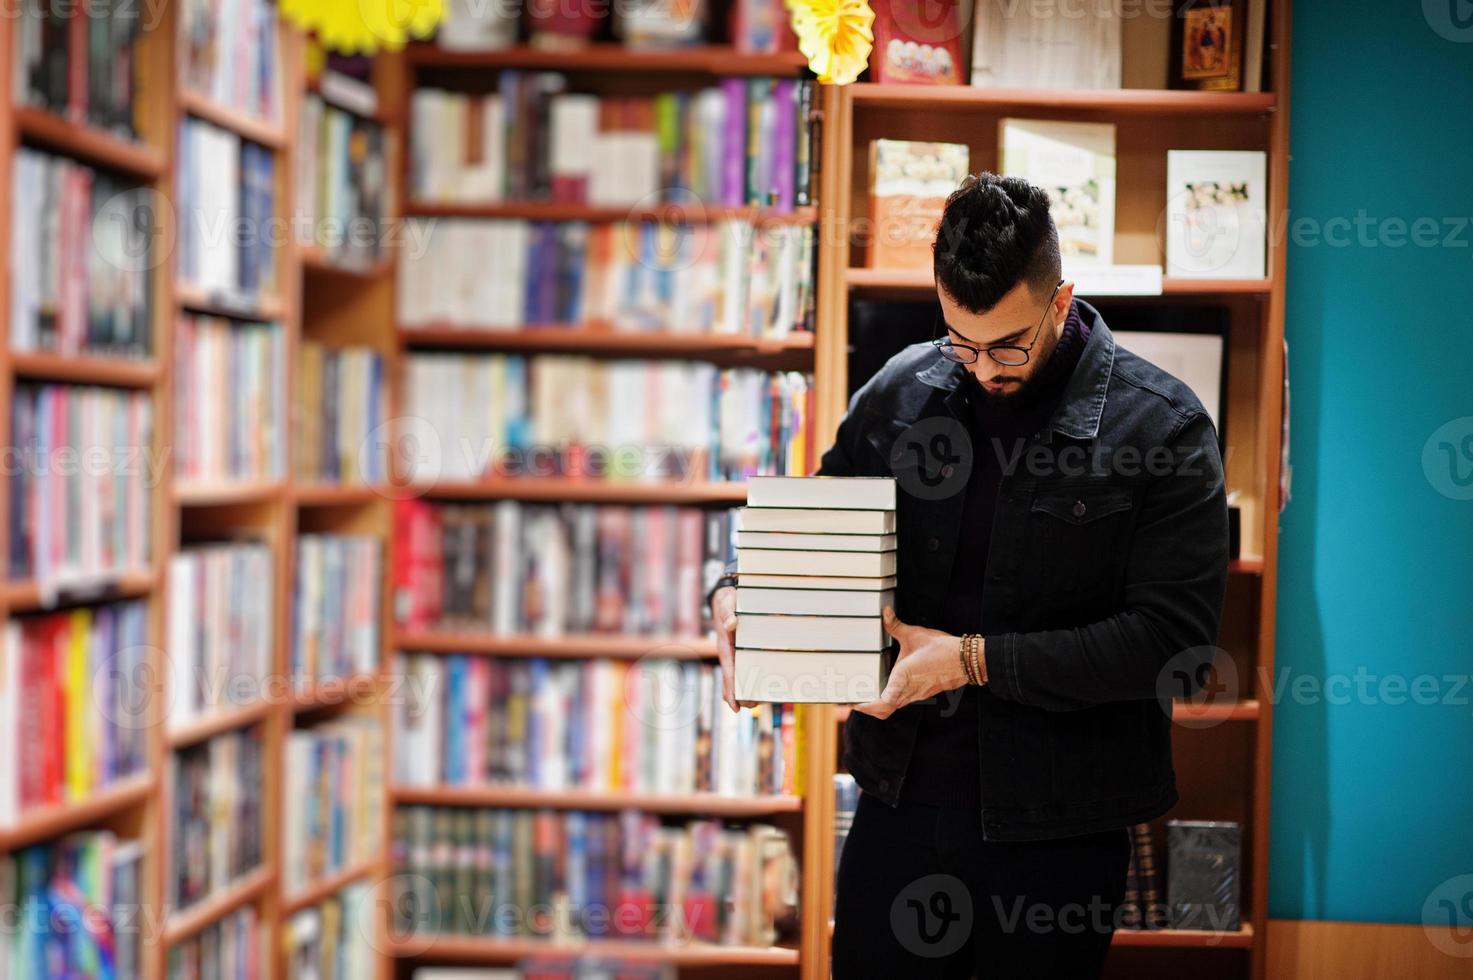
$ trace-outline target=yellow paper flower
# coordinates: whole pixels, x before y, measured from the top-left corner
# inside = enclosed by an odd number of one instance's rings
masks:
[[[323,47],[345,54],[371,54],[381,49],[398,50],[410,38],[429,37],[444,16],[446,0],[279,0],[281,15],[305,31],[314,31]]]
[[[821,82],[843,85],[853,82],[865,68],[873,43],[872,25],[875,15],[867,0],[785,0],[800,50]]]

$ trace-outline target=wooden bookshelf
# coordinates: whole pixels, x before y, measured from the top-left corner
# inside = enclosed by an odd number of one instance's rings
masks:
[[[43,611],[59,607],[82,605],[119,600],[141,598],[148,595],[156,585],[154,572],[136,571],[110,574],[94,579],[41,583],[31,580],[7,582],[0,586],[0,593],[6,609],[12,614]]]
[[[710,659],[716,656],[715,640],[703,637],[651,637],[595,634],[565,635],[552,637],[460,631],[401,631],[394,634],[394,648],[409,651],[476,654],[492,656],[530,656],[554,658],[572,658],[609,657],[635,659],[649,657],[668,659]]]
[[[110,785],[98,789],[83,800],[54,804],[22,812],[18,820],[10,826],[0,826],[0,854],[17,850],[45,840],[56,838],[77,829],[91,826],[137,806],[152,796],[157,788],[158,780],[151,772],[125,777]]]
[[[20,142],[72,158],[100,169],[133,178],[141,183],[150,183],[161,177],[165,170],[164,155],[152,146],[126,139],[89,125],[62,118],[41,108],[19,105],[12,110]]]
[[[858,83],[852,86],[852,98],[857,109],[885,109],[943,113],[951,120],[960,112],[973,111],[987,113],[1033,111],[1050,111],[1071,116],[1091,114],[1166,116],[1173,115],[1208,116],[1231,115],[1260,115],[1277,109],[1277,96],[1272,92],[1249,93],[1151,89],[1077,90],[980,88],[968,86],[932,87],[897,84]]]
[[[273,865],[264,865],[208,897],[170,914],[165,924],[161,945],[166,949],[172,947],[235,911],[262,898],[275,885],[276,871]]]
[[[401,347],[415,349],[485,350],[603,353],[649,357],[688,356],[694,358],[705,357],[740,356],[752,358],[798,356],[810,359],[814,346],[813,334],[797,333],[781,338],[760,338],[729,334],[685,333],[666,331],[617,330],[610,326],[549,324],[511,330],[440,326],[399,328],[398,337]]]
[[[222,105],[199,93],[181,89],[178,94],[178,104],[182,112],[234,133],[242,138],[274,150],[282,150],[287,142],[286,135],[290,130],[281,123],[261,119],[229,106]]]
[[[1113,938],[1114,945],[1124,947],[1196,949],[1241,949],[1254,947],[1256,934],[1251,923],[1245,922],[1238,932],[1220,931],[1171,929],[1147,930],[1117,930]]]
[[[670,794],[584,789],[547,790],[525,787],[492,785],[482,786],[437,786],[429,787],[398,785],[391,790],[396,803],[449,807],[502,808],[522,809],[537,808],[613,811],[631,809],[664,814],[679,814],[738,818],[802,812],[803,798],[796,796],[725,796],[710,792]]]
[[[276,296],[243,297],[212,294],[205,290],[191,284],[181,282],[174,286],[174,295],[180,308],[192,312],[208,315],[263,322],[277,321],[282,319],[286,311],[281,298]]]
[[[26,352],[12,351],[9,356],[12,370],[17,379],[149,389],[158,381],[160,371],[156,361],[71,355],[43,352]]]
[[[376,859],[357,863],[328,875],[297,893],[281,898],[281,916],[286,917],[298,911],[315,905],[332,896],[344,888],[370,876],[378,866],[378,861]]]
[[[743,483],[610,480],[553,477],[492,478],[474,482],[441,482],[423,487],[422,496],[431,499],[474,500],[514,499],[533,501],[556,501],[602,503],[718,505],[738,506],[745,503],[746,489]]]
[[[691,73],[707,75],[795,75],[807,62],[797,52],[767,55],[743,53],[727,45],[703,45],[666,49],[632,50],[618,43],[595,43],[570,51],[557,51],[521,45],[490,51],[448,51],[429,43],[409,44],[406,49],[410,65],[420,67],[496,70],[507,69],[561,70],[570,72]]]
[[[411,202],[405,206],[405,216],[431,218],[518,219],[534,221],[582,221],[592,223],[630,221],[699,224],[731,219],[745,220],[760,225],[813,223],[817,211],[811,207],[800,207],[788,212],[752,206],[705,205],[697,201],[680,201],[651,205],[636,204],[617,206],[534,201],[483,204]]]
[[[260,700],[252,703],[208,710],[203,716],[167,729],[167,740],[170,747],[175,750],[205,741],[227,732],[247,728],[270,717],[277,705],[270,700]]]
[[[459,963],[511,963],[526,957],[553,956],[591,956],[668,963],[681,967],[725,968],[798,966],[801,951],[788,947],[752,947],[689,943],[594,940],[575,943],[516,938],[471,937],[443,934],[429,940],[413,937],[392,940],[389,947],[392,955],[400,958]]]

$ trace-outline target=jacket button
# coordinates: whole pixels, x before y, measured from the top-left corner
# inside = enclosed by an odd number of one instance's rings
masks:
[[[881,779],[878,785],[881,792],[888,792],[890,787],[890,781],[887,779]]]
[[[1081,500],[1076,500],[1072,511],[1075,517],[1083,517],[1086,512],[1086,504]]]
[[[937,552],[940,543],[939,538],[935,537],[927,538],[927,548],[929,552]]]

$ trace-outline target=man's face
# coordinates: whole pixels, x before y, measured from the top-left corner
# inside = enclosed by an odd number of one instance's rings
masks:
[[[1051,303],[1046,304],[1048,297],[1035,294],[1026,283],[1020,282],[986,313],[973,313],[962,308],[939,286],[937,291],[948,336],[954,342],[981,348],[1002,344],[1026,347],[1033,343],[1025,365],[1003,365],[983,351],[975,362],[964,365],[989,398],[1004,399],[1016,397],[1036,376],[1055,349],[1072,300],[1073,283],[1067,282],[1060,286]]]

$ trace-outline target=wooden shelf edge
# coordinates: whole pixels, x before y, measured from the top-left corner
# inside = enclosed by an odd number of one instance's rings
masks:
[[[100,788],[85,800],[43,806],[22,813],[13,825],[0,828],[0,853],[15,851],[92,824],[137,805],[153,795],[158,781],[154,774],[146,772],[125,777],[111,785]]]
[[[290,495],[299,506],[335,506],[370,503],[383,499],[390,499],[390,495],[384,492],[380,487],[373,485],[310,483],[301,483],[290,486]]]
[[[87,124],[74,122],[37,107],[17,105],[12,110],[21,142],[72,158],[96,168],[131,177],[141,182],[153,182],[164,173],[166,166],[164,154],[154,147],[117,136]]]
[[[74,579],[42,584],[34,580],[11,581],[0,584],[0,599],[10,613],[40,612],[67,606],[88,605],[144,597],[154,589],[155,573],[151,571],[133,571],[105,575],[89,579]]]
[[[394,649],[421,652],[569,658],[604,657],[626,658],[697,659],[714,658],[717,654],[714,640],[705,637],[605,635],[601,634],[575,634],[556,637],[449,630],[398,630],[391,636]]]
[[[177,750],[234,730],[247,727],[268,717],[277,706],[275,701],[261,700],[246,705],[214,710],[202,717],[166,729],[166,742],[171,749]]]
[[[1146,930],[1116,930],[1113,937],[1114,944],[1118,946],[1172,948],[1248,948],[1254,945],[1255,933],[1251,922],[1244,921],[1240,930],[1236,932],[1170,929]]]
[[[346,887],[372,874],[381,862],[381,858],[377,857],[354,864],[305,887],[297,894],[283,897],[280,902],[280,914],[283,919],[303,909],[316,905]]]
[[[755,205],[705,204],[699,201],[674,201],[650,205],[633,202],[621,205],[605,205],[550,201],[511,201],[495,202],[410,200],[404,204],[404,217],[486,219],[517,219],[533,221],[579,221],[591,223],[634,222],[659,222],[667,224],[702,224],[731,219],[745,220],[758,225],[811,224],[817,220],[817,209],[810,205],[799,206],[788,212]]]
[[[280,124],[266,121],[234,108],[217,103],[202,94],[186,89],[178,93],[179,111],[230,131],[242,138],[273,149],[280,149],[286,143],[284,131]]]
[[[785,337],[765,338],[726,334],[625,330],[602,326],[551,325],[505,329],[433,325],[398,328],[397,335],[400,346],[406,348],[459,348],[501,350],[584,350],[645,353],[653,355],[690,354],[716,354],[762,356],[805,354],[815,350],[814,335],[808,332],[796,332]]]
[[[1274,111],[1277,105],[1276,93],[1211,92],[1158,89],[1053,89],[987,88],[972,86],[914,86],[899,84],[857,83],[850,87],[856,112],[876,108],[906,108],[920,110],[969,109],[1000,112],[1015,108],[1088,111],[1121,114],[1127,113],[1252,115]]]
[[[388,946],[389,956],[400,959],[426,958],[465,962],[498,962],[538,956],[604,956],[626,960],[667,962],[680,966],[797,966],[800,960],[800,951],[794,947],[725,946],[708,943],[594,939],[582,942],[571,942],[516,938],[440,935],[431,938],[410,936],[392,940]]]
[[[632,809],[655,813],[678,814],[704,814],[733,817],[802,812],[803,797],[786,795],[746,796],[725,796],[709,792],[668,794],[596,789],[551,790],[499,785],[453,786],[446,785],[425,786],[393,785],[390,791],[396,804],[463,807],[542,808],[602,811]]]
[[[162,941],[164,948],[171,947],[241,907],[254,901],[266,893],[275,883],[276,871],[270,864],[259,867],[230,885],[184,909],[170,912],[166,921]]]
[[[356,674],[334,679],[320,679],[308,690],[294,693],[292,697],[292,709],[294,713],[303,713],[341,706],[346,704],[359,703],[365,698],[377,698],[379,685],[379,674]]]
[[[549,478],[494,478],[470,482],[448,481],[408,489],[428,499],[512,499],[580,502],[706,504],[744,505],[746,501],[746,484],[741,482],[724,482],[626,481],[553,477]]]
[[[347,264],[333,259],[318,246],[306,246],[299,251],[303,271],[338,277],[369,281],[390,275],[394,272],[395,265],[392,259],[380,259],[367,266],[360,267]]]
[[[253,503],[277,499],[281,494],[286,484],[276,481],[206,482],[186,480],[174,483],[171,493],[176,505],[182,507],[218,506],[223,505]]]
[[[160,373],[157,362],[152,360],[134,360],[84,354],[67,354],[38,351],[11,351],[8,356],[15,378],[123,387],[148,388],[158,380]]]
[[[523,45],[483,51],[459,51],[442,49],[431,42],[409,44],[406,48],[407,61],[413,66],[448,68],[498,68],[559,69],[575,71],[686,72],[707,75],[793,75],[806,66],[806,60],[798,51],[771,54],[744,53],[729,45],[701,45],[666,49],[634,50],[621,43],[590,43],[568,51],[550,50]]]
[[[251,297],[214,294],[190,283],[178,282],[174,286],[175,300],[181,309],[202,314],[263,323],[277,321],[284,317],[285,308],[281,298],[273,295]]]

